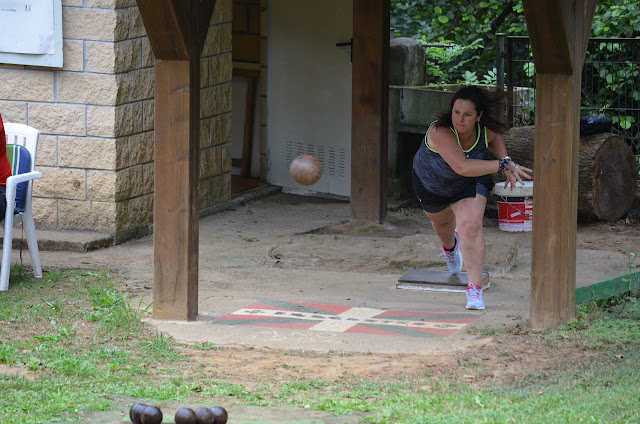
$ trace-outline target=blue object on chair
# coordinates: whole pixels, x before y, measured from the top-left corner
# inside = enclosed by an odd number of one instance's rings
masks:
[[[28,149],[23,146],[14,144],[7,144],[6,147],[8,159],[11,167],[12,175],[18,175],[31,171],[31,157]],[[27,186],[28,186],[28,182],[17,183],[16,196],[16,205],[13,213],[18,213],[23,212],[25,203]]]
[[[3,122],[7,140],[7,156],[13,173],[6,181],[6,197],[8,208],[14,209],[14,213],[5,213],[4,223],[0,222],[4,228],[2,252],[2,259],[0,267],[0,292],[8,289],[10,272],[13,228],[14,224],[21,223],[27,243],[34,275],[37,279],[42,277],[42,272],[35,230],[31,198],[34,179],[42,178],[42,173],[35,170],[35,164],[39,135],[39,131],[35,128],[23,124]]]

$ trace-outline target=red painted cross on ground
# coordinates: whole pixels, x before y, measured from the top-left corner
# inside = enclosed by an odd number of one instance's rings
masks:
[[[436,313],[413,311],[383,310],[379,309],[298,302],[264,300],[250,305],[213,321],[214,324],[268,327],[275,328],[300,329],[316,331],[371,334],[430,338],[449,336],[479,318],[480,314],[468,313]]]

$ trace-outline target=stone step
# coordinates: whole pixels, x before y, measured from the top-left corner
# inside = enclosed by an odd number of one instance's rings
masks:
[[[38,247],[39,251],[61,251],[84,252],[90,251],[114,245],[115,243],[115,237],[113,234],[94,232],[63,230],[42,230],[36,229],[36,235],[38,242]],[[13,249],[19,249],[28,250],[26,240],[20,227],[16,226],[13,231],[13,238],[12,243]]]

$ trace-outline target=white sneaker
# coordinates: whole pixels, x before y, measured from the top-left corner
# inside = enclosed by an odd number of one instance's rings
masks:
[[[481,310],[485,309],[485,305],[482,296],[482,289],[474,284],[470,283],[467,287],[466,293],[467,299],[466,309]]]
[[[442,247],[448,269],[451,274],[458,274],[461,269],[463,264],[463,260],[460,248],[460,240],[457,231],[455,233],[455,238],[456,242],[454,250],[451,252],[446,251],[444,245]]]

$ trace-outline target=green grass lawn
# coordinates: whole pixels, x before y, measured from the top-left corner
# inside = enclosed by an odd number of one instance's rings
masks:
[[[96,271],[75,270],[46,273],[42,279],[35,279],[14,266],[9,290],[0,294],[0,423],[82,422],[90,411],[108,411],[115,408],[115,399],[124,398],[142,402],[214,402],[220,399],[236,404],[325,410],[337,415],[363,413],[362,423],[640,423],[640,308],[637,297],[629,295],[580,308],[576,319],[567,326],[553,331],[529,332],[519,337],[541,340],[551,346],[558,343],[574,347],[574,355],[588,354],[592,360],[588,366],[576,366],[553,372],[528,368],[512,379],[484,379],[482,383],[465,381],[449,376],[435,379],[427,373],[418,378],[406,378],[399,381],[383,381],[355,378],[342,381],[326,381],[314,378],[275,382],[267,381],[249,388],[206,372],[207,365],[188,357],[173,339],[163,335],[141,321],[149,306],[134,302],[130,296],[119,290],[109,274]],[[189,346],[215,356],[224,354],[224,349],[211,344]],[[498,335],[503,331],[484,331],[483,337]],[[484,363],[474,366],[489,370],[493,364]],[[163,422],[173,422],[170,416]]]

